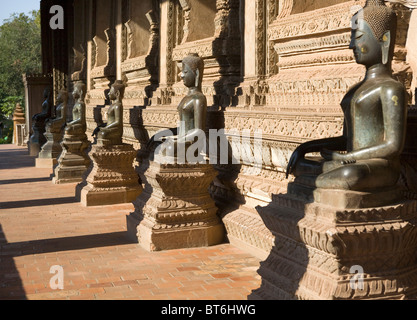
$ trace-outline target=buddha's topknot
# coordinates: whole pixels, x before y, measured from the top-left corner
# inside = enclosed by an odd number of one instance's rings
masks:
[[[396,23],[396,15],[394,11],[390,8],[386,6],[383,0],[367,0],[365,5],[362,11],[363,15],[363,19],[368,23],[372,30],[374,34],[375,38],[382,42],[383,36],[386,32],[390,30],[395,31]]]

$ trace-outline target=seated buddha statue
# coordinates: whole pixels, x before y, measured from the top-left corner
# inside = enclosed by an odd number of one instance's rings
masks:
[[[358,191],[365,191],[388,188],[395,186],[399,178],[400,172],[400,165],[399,158],[405,142],[407,107],[407,94],[404,86],[393,78],[391,69],[396,33],[396,15],[393,10],[385,5],[383,0],[368,0],[363,8],[353,16],[350,49],[353,50],[356,62],[366,67],[366,73],[363,80],[349,89],[341,102],[341,106],[344,113],[344,127],[342,136],[311,141],[301,144],[293,153],[289,161],[287,169],[287,175],[292,174],[303,183],[312,187],[328,189],[340,189]],[[306,156],[310,153],[321,153],[320,159]]]
[[[51,92],[51,88],[47,87],[44,91],[43,95],[44,97],[44,101],[42,104],[42,111],[39,113],[35,114],[32,118],[34,122],[34,124],[39,124],[40,122],[43,126],[44,125],[46,121],[52,117],[52,111]]]
[[[182,60],[182,71],[180,75],[184,84],[188,89],[188,93],[182,100],[178,106],[179,124],[178,128],[171,130],[167,130],[172,134],[161,138],[164,143],[165,148],[163,151],[163,155],[178,157],[185,157],[188,149],[195,142],[196,137],[202,141],[206,138],[204,134],[206,126],[207,104],[207,100],[205,96],[202,92],[202,82],[204,70],[204,61],[196,54],[191,54]],[[193,153],[202,151],[193,148]],[[164,135],[164,131],[158,135]],[[150,140],[153,142],[155,137]],[[190,158],[188,154],[186,159]]]
[[[112,102],[112,103],[107,112],[107,123],[105,127],[100,127],[97,136],[97,145],[118,145],[122,144],[123,128],[123,107],[122,100],[124,96],[125,88],[124,83],[120,80],[116,80],[113,85],[112,85],[108,94],[109,98]]]
[[[57,97],[57,105],[54,118],[50,118],[46,124],[47,132],[48,130],[52,133],[61,133],[63,128],[64,127],[66,122],[67,108],[68,95],[67,91],[63,90],[60,90]]]
[[[73,119],[69,124],[68,122],[64,132],[69,135],[80,136],[84,135],[87,127],[86,124],[86,107],[85,103],[86,87],[84,83],[79,81],[74,85],[74,89],[72,94],[75,102],[72,112]]]

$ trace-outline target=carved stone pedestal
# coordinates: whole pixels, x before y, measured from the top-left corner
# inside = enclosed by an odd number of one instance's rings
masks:
[[[314,190],[294,184],[289,186],[287,195],[278,195],[271,205],[258,210],[267,227],[275,237],[275,244],[266,260],[262,262],[258,272],[262,277],[262,286],[251,294],[251,299],[396,299],[415,298],[417,294],[417,201],[394,201],[397,190],[384,190],[372,193],[335,190]],[[385,199],[391,200],[391,205],[385,203],[382,207],[371,207],[377,200]]]
[[[147,181],[143,194],[134,201],[135,211],[127,217],[127,226],[129,237],[138,242],[146,251],[158,251],[183,248],[204,247],[218,244],[224,241],[224,227],[217,215],[217,209],[209,193],[209,187],[217,173],[210,164],[161,164],[150,160],[149,165],[142,164],[141,168],[144,180]]]
[[[83,176],[90,164],[90,160],[87,155],[86,151],[90,144],[85,134],[81,136],[77,135],[71,135],[65,134],[62,143],[61,141],[62,152],[58,160],[58,165],[54,171],[53,183],[58,184],[75,183],[79,183],[83,181]]]
[[[62,152],[62,148],[60,144],[63,135],[62,132],[58,133],[52,133],[47,129],[44,135],[48,141],[43,145],[36,162],[36,168],[53,168],[57,163],[57,159]]]
[[[93,162],[91,170],[86,179],[86,185],[83,183],[77,186],[77,194],[83,206],[95,206],[128,203],[136,199],[142,193],[142,188],[138,180],[138,175],[133,167],[133,163],[136,157],[137,152],[131,145],[125,144],[120,145],[102,146],[93,145],[89,155]]]

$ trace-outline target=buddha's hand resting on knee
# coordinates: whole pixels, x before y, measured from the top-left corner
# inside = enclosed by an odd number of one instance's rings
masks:
[[[330,161],[340,161],[342,165],[343,164],[351,164],[356,163],[356,160],[352,158],[349,154],[343,154],[339,152],[330,150],[325,148],[323,148],[320,152],[321,155],[325,160]]]

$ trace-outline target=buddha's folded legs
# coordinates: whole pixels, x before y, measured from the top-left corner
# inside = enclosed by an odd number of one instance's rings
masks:
[[[108,140],[112,141],[112,144],[120,144],[122,143],[122,139],[119,128],[115,128],[107,129],[104,128],[100,130],[97,136],[97,139],[100,140]]]
[[[312,160],[306,159],[301,160],[297,163],[295,175],[297,177],[305,176],[301,180],[310,180],[309,185],[319,188],[330,189],[338,189],[362,191],[393,186],[397,183],[400,173],[400,166],[397,160],[376,159],[363,160],[348,164],[344,164],[339,161]]]
[[[84,134],[86,129],[83,125],[79,124],[75,124],[73,125],[68,125],[65,130],[66,130],[66,134],[73,135],[80,135]]]

